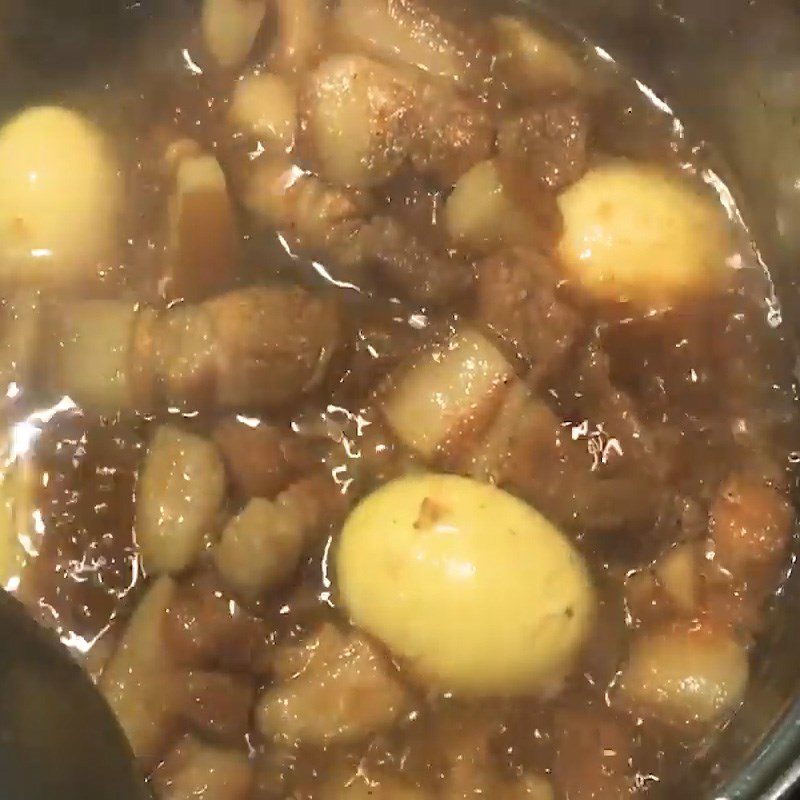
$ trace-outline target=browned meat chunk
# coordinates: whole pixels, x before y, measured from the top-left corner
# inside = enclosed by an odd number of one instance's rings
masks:
[[[176,661],[189,667],[204,669],[219,669],[237,671],[259,670],[267,661],[266,655],[269,648],[269,630],[264,623],[246,612],[222,593],[211,575],[202,574],[177,586],[165,620],[165,638],[171,654]]]
[[[469,288],[474,278],[471,264],[442,245],[423,239],[397,218],[383,215],[372,216],[369,204],[354,190],[331,185],[313,175],[281,162],[257,164],[246,191],[245,203],[255,215],[287,232],[292,242],[312,253],[322,252],[334,278],[340,282],[360,284],[370,275],[369,267],[377,266],[379,275],[404,296],[418,302],[441,304],[456,298]]]
[[[795,515],[790,503],[782,493],[751,476],[741,474],[732,476],[721,488],[711,508],[710,525],[716,555],[723,567],[731,571],[735,579],[746,580],[761,568],[772,566],[782,558],[788,547]]]
[[[319,385],[339,342],[340,325],[336,304],[299,287],[289,286],[253,287],[231,292],[196,306],[173,308],[161,316],[153,315],[139,319],[134,357],[145,383],[139,387],[150,400],[160,392],[164,400],[172,404],[235,406],[240,408],[283,406]]]
[[[544,188],[557,191],[574,182],[586,171],[587,161],[588,116],[580,104],[573,100],[557,100],[544,107],[532,107],[508,119],[502,124],[498,136],[498,145],[502,161],[514,172],[521,170],[524,175]]]
[[[389,179],[409,160],[418,171],[432,176],[444,186],[450,186],[472,166],[488,157],[494,145],[496,133],[489,116],[479,101],[462,95],[445,83],[431,81],[415,71],[391,66],[360,55],[333,55],[322,63],[309,77],[304,90],[303,103],[307,109],[306,133],[314,163],[323,178],[342,185],[364,188],[377,185]]]
[[[167,423],[159,427],[152,438],[147,456],[141,471],[136,493],[136,527],[140,558],[145,571],[150,575],[182,573],[194,564],[204,551],[204,538],[215,530],[225,497],[225,475],[222,460],[213,442]]]
[[[660,495],[654,477],[641,470],[637,462],[631,463],[631,468],[606,475],[602,468],[616,447],[615,441],[599,432],[582,439],[575,436],[576,426],[561,422],[545,404],[533,403],[523,415],[509,447],[509,457],[505,464],[504,481],[512,490],[521,494],[543,513],[567,529],[576,532],[624,531],[641,534],[651,529],[659,513]]]
[[[671,466],[671,441],[668,430],[657,420],[645,419],[639,403],[634,399],[635,395],[619,387],[612,378],[612,361],[594,338],[587,342],[562,374],[554,379],[553,391],[558,400],[558,407],[564,417],[577,423],[576,436],[583,440],[597,439],[602,446],[596,467],[606,474],[615,474],[635,460],[648,461],[654,472],[665,474]]]
[[[411,161],[420,172],[433,174],[446,186],[454,184],[468,169],[487,158],[491,153],[495,138],[495,131],[486,112],[475,102],[443,90],[439,85],[431,84],[421,86],[416,98],[417,112],[421,122],[412,136]]]
[[[186,683],[186,704],[183,714],[183,719],[202,735],[218,742],[234,745],[241,744],[250,727],[250,714],[255,695],[255,688],[250,678],[222,673],[196,671],[189,674]]]
[[[346,504],[335,484],[326,476],[319,475],[298,482],[280,494],[272,501],[262,498],[252,498],[244,509],[228,523],[212,553],[214,563],[225,584],[239,595],[252,601],[287,582],[295,572],[305,550],[320,532],[338,520]]]
[[[127,737],[134,755],[145,771],[152,769],[159,761],[168,742],[179,730],[180,715],[185,704],[185,675],[169,656],[164,622],[175,593],[175,585],[171,578],[163,576],[151,584],[135,609],[101,677],[100,688]]]
[[[181,740],[155,772],[152,780],[157,796],[163,800],[248,800],[253,782],[253,770],[246,753],[207,745],[190,736]]]
[[[282,650],[276,662],[277,684],[266,691],[258,702],[256,714],[258,728],[265,737],[279,741],[301,740],[322,745],[334,741],[351,741],[363,738],[387,726],[398,717],[406,700],[404,690],[397,680],[391,667],[369,642],[354,632],[343,633],[331,624],[326,624],[313,636],[298,646],[291,646]]]
[[[208,302],[205,307],[211,319],[219,355],[216,380],[216,394],[220,404],[246,406],[250,404],[283,405],[318,385],[339,342],[339,321],[335,304],[298,287],[263,287],[229,294]]]
[[[303,440],[291,432],[263,422],[253,425],[237,418],[224,420],[215,428],[214,439],[222,454],[230,481],[238,494],[244,497],[255,497],[272,498],[291,483],[297,476],[311,467],[312,458]]]
[[[557,279],[553,266],[546,257],[528,250],[515,249],[486,259],[479,266],[477,316],[502,338],[514,355],[522,359],[532,368],[534,377],[550,372],[569,352],[582,327],[579,315],[558,296]]]
[[[233,204],[229,196],[226,178],[214,155],[192,153],[179,158],[175,170],[175,186],[168,205],[169,239],[165,269],[161,279],[160,289],[168,300],[201,300],[230,286],[235,278],[239,254],[239,237]]]
[[[248,211],[263,223],[281,228],[302,248],[325,253],[326,261],[333,260],[337,266],[354,271],[362,261],[358,240],[358,234],[371,207],[365,195],[355,190],[332,184],[292,164],[287,157],[271,158],[263,156],[253,164],[248,164],[247,172],[243,178],[243,202]]]
[[[384,278],[405,297],[419,303],[439,305],[456,300],[470,289],[474,281],[473,267],[470,262],[446,249],[431,247],[392,218],[379,216],[367,224],[361,231],[361,241],[366,259],[376,261]]]

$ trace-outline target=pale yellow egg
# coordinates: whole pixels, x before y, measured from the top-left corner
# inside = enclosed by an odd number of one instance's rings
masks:
[[[96,274],[100,262],[109,255],[116,237],[121,197],[119,172],[100,130],[92,123],[74,111],[57,107],[33,107],[22,112],[0,129],[0,282],[25,285],[74,283]]]
[[[421,474],[392,481],[365,499],[351,514],[343,529],[337,557],[338,588],[354,623],[383,642],[408,671],[433,689],[474,696],[533,694],[546,697],[556,693],[575,664],[590,627],[595,607],[594,590],[583,558],[554,526],[527,504],[496,487],[454,475]]]
[[[726,261],[731,249],[731,242],[723,210],[679,178],[657,167],[619,160],[592,169],[579,181],[561,194],[558,201],[564,222],[563,235],[558,248],[559,257],[569,277],[590,294],[602,300],[628,301],[646,309],[661,309],[685,299],[704,295],[724,287],[730,271]]]

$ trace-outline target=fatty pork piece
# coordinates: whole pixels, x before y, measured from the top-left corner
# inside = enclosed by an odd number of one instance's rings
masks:
[[[224,419],[216,426],[213,436],[223,458],[231,487],[238,498],[250,499],[255,497],[271,499],[312,468],[315,460],[313,450],[306,439],[294,433],[288,424],[285,428],[262,421],[255,424],[248,418],[235,417]]]
[[[565,303],[558,293],[558,277],[554,267],[546,257],[530,250],[518,248],[486,258],[478,267],[478,291],[477,318],[488,326],[501,340],[507,349],[531,368],[534,378],[547,374],[568,355],[581,331],[582,325],[578,313]]]
[[[383,415],[391,430],[400,442],[426,460],[433,462],[443,459],[449,462],[470,451],[476,440],[480,439],[501,408],[505,399],[517,382],[513,367],[500,351],[478,330],[465,326],[443,341],[434,343],[410,359],[392,375],[382,393],[381,404]]]
[[[489,76],[491,55],[463,24],[463,19],[457,24],[437,13],[423,0],[342,0],[338,5],[334,20],[335,33],[343,48],[357,50],[385,61],[418,69],[432,77],[451,81],[460,88],[479,86]]]
[[[497,55],[494,65],[495,73],[512,92],[525,96],[591,90],[590,76],[582,61],[561,42],[534,26],[530,20],[502,15],[492,19]]]
[[[191,139],[180,139],[171,144],[165,156],[165,162],[172,160],[173,184],[167,207],[168,229],[168,244],[165,263],[160,282],[161,292],[170,303],[176,300],[198,301],[230,287],[234,281],[238,258],[239,237],[226,177],[217,159],[211,154],[202,152],[198,144]]]
[[[532,106],[510,116],[501,124],[498,134],[498,147],[501,159],[518,177],[522,175],[533,184],[552,191],[558,191],[579,179],[586,172],[588,161],[587,149],[589,129],[589,117],[581,103],[573,99],[556,99],[540,106]]]
[[[344,632],[327,622],[316,633],[297,645],[284,647],[277,656],[275,666],[277,682],[263,693],[256,706],[256,725],[264,738],[287,743],[299,741],[321,745],[362,739],[391,724],[401,713],[406,703],[406,693],[394,674],[394,669],[366,639],[352,631]]]
[[[306,548],[325,527],[340,517],[346,503],[335,484],[326,476],[320,474],[297,482],[271,500],[260,497],[252,498],[241,512],[227,524],[213,552],[214,563],[225,584],[243,597],[253,600],[288,581],[294,573]]]
[[[160,405],[195,407],[275,408],[287,405],[320,384],[340,341],[340,323],[335,303],[300,287],[272,285],[233,291],[197,305],[178,305],[160,312],[152,308],[137,309],[125,301],[77,301],[62,311],[57,325],[59,344],[48,374],[50,386],[71,396],[86,407],[104,410],[156,407]]]
[[[269,64],[279,72],[294,73],[304,70],[317,54],[321,43],[327,10],[327,0],[203,0],[201,26],[205,48],[220,68],[229,69],[241,66],[254,48],[267,18],[275,16],[275,37],[270,46]]]
[[[330,184],[292,164],[287,158],[260,158],[246,178],[243,201],[247,209],[260,221],[287,231],[303,249],[322,252],[337,279],[359,282],[372,273],[407,299],[426,305],[444,305],[467,292],[474,283],[474,270],[471,261],[454,251],[428,242],[408,229],[402,222],[390,216],[372,213],[368,200],[355,190]]]
[[[252,766],[246,752],[209,745],[194,737],[188,735],[170,752],[154,774],[152,781],[161,800],[246,800],[250,797],[254,777]]]
[[[295,74],[304,71],[318,56],[327,25],[327,19],[329,0],[274,0],[275,10],[277,17],[277,34],[270,54],[269,63],[275,69],[283,73]]]
[[[320,176],[340,184],[365,188],[387,181],[407,159],[418,171],[435,176],[443,185],[450,186],[471,167],[489,156],[495,141],[495,131],[486,113],[477,102],[460,95],[448,86],[429,82],[413,72],[387,65],[359,55],[335,55],[324,62],[310,75],[305,91],[309,137]]]
[[[424,304],[444,304],[465,293],[475,280],[471,263],[453,250],[428,241],[412,231],[400,219],[376,213],[369,196],[358,188],[337,185],[294,164],[286,152],[293,143],[298,124],[295,91],[288,81],[272,73],[244,78],[236,87],[229,123],[234,135],[242,135],[263,155],[238,169],[242,203],[257,221],[284,231],[301,248],[322,254],[337,280],[360,283],[371,273],[408,299]],[[330,126],[323,133],[338,147],[336,129]],[[350,116],[340,110],[335,113],[344,119],[329,121],[331,126],[350,121]],[[358,155],[345,155],[354,170]],[[392,159],[393,169],[398,168],[404,159]],[[391,171],[384,170],[382,174],[388,178]],[[331,154],[334,165],[338,156]]]
[[[145,769],[152,768],[158,761],[164,746],[177,730],[184,701],[183,687],[186,677],[167,656],[164,621],[175,595],[175,583],[168,577],[162,577],[152,584],[137,606],[113,654],[101,676],[100,688],[127,737],[134,755]]]
[[[141,557],[145,570],[151,574],[178,574],[194,563],[203,549],[204,537],[214,531],[225,494],[225,470],[220,454],[211,442],[171,425],[162,425],[153,438],[144,465],[136,497],[136,525]]]
[[[447,198],[444,208],[443,220],[449,239],[461,249],[481,254],[493,253],[506,247],[518,245],[533,249],[548,249],[554,246],[560,234],[561,220],[553,193],[529,179],[523,170],[497,157],[479,163],[461,177]]]
[[[582,436],[579,427],[563,422],[542,402],[532,401],[520,415],[516,429],[510,441],[501,480],[508,488],[524,497],[549,518],[569,531],[601,533],[615,531],[641,533],[652,529],[659,513],[662,498],[657,477],[653,475],[646,460],[632,455],[626,459],[624,454],[613,467],[608,463],[618,457],[617,441],[599,431]]]

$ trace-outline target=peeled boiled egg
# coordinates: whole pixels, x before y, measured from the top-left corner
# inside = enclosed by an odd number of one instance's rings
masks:
[[[667,307],[682,299],[707,294],[724,286],[727,272],[726,258],[731,244],[726,222],[720,208],[678,178],[657,167],[619,160],[592,169],[580,180],[560,195],[559,204],[564,220],[563,235],[558,248],[560,258],[567,272],[584,290],[602,300],[627,301],[649,310]]]
[[[33,107],[22,112],[0,129],[0,281],[16,284],[65,284],[93,276],[101,260],[108,255],[115,237],[121,197],[119,173],[99,129],[77,112],[58,107]]]
[[[583,558],[559,531],[529,505],[493,486],[455,475],[421,474],[393,480],[360,502],[344,525],[337,556],[337,570],[340,593],[354,623],[382,642],[419,681],[435,689],[469,696],[554,695],[575,663],[591,625],[595,603],[593,587]]]

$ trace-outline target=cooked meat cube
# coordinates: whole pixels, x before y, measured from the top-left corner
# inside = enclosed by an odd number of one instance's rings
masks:
[[[278,18],[276,42],[270,55],[270,62],[277,70],[291,74],[305,71],[318,55],[328,22],[326,18],[327,0],[274,0]]]
[[[481,51],[479,41],[473,39],[472,32],[462,26],[463,20],[456,21],[440,14],[425,0],[343,0],[338,6],[335,18],[336,32],[346,45],[381,59],[409,67],[417,68],[429,75],[454,82],[459,87],[476,86],[486,79],[489,73],[490,53]]]
[[[505,120],[501,126],[498,136],[498,144],[501,161],[511,169],[520,171],[530,181],[552,191],[558,191],[579,179],[587,169],[588,160],[587,147],[589,118],[581,104],[573,100],[555,100],[542,107],[533,107]]]
[[[171,302],[178,299],[197,301],[229,287],[233,281],[238,268],[239,248],[239,234],[225,174],[213,154],[188,154],[179,159],[175,171],[175,186],[168,203],[169,229],[169,242],[166,257],[166,268],[159,288]]]
[[[305,545],[304,532],[296,515],[281,513],[277,504],[263,498],[253,498],[247,505],[225,528],[220,541],[213,553],[215,565],[226,584],[244,597],[254,599],[289,580],[296,570]]]
[[[329,516],[332,510],[336,515],[335,485],[329,480],[311,478],[296,484],[280,494],[272,501],[262,498],[251,499],[241,513],[229,522],[213,552],[214,563],[226,584],[243,597],[253,600],[287,582],[295,572],[305,549],[319,529],[335,520]]]
[[[586,86],[588,82],[585,68],[563,43],[549,36],[531,20],[525,20],[512,16],[501,15],[492,19],[499,52],[496,64],[499,73],[510,88],[524,95],[529,93],[540,94],[566,90],[571,91]]]
[[[660,492],[654,477],[641,470],[638,463],[632,464],[630,470],[604,477],[596,471],[595,466],[602,463],[610,441],[601,436],[583,441],[573,439],[573,425],[562,423],[545,404],[534,403],[523,413],[509,449],[503,480],[512,490],[520,493],[544,514],[567,529],[578,532],[598,532],[621,531],[642,535],[652,529],[660,509]]]
[[[170,752],[153,776],[152,782],[160,800],[248,800],[253,782],[253,768],[245,752],[208,745],[193,737],[187,736]]]
[[[254,140],[253,144],[275,153],[284,154],[294,146],[298,125],[298,114],[296,93],[291,83],[279,75],[255,71],[242,77],[235,86],[228,114],[229,122],[234,129],[235,135]]]
[[[244,181],[242,202],[250,213],[263,223],[285,230],[302,247],[315,252],[324,252],[327,260],[333,260],[334,265],[347,268],[351,274],[364,259],[358,236],[372,205],[366,196],[352,189],[331,184],[295,165],[287,157],[271,158],[262,157],[249,169]]]
[[[264,287],[230,293],[207,302],[204,306],[215,335],[216,363],[215,398],[220,405],[284,405],[319,385],[339,343],[339,321],[335,303],[297,287]]]
[[[425,305],[440,305],[458,300],[470,289],[474,281],[474,270],[472,264],[462,256],[446,249],[433,247],[412,233],[391,217],[376,217],[363,228],[360,234],[365,260],[374,260],[379,265],[380,273],[390,285],[398,290],[404,297]]]
[[[49,382],[60,391],[73,392],[90,407],[116,411],[139,407],[148,409],[162,405],[201,407],[272,408],[284,406],[320,385],[339,343],[340,322],[336,303],[299,286],[256,286],[223,294],[198,305],[175,305],[160,313],[149,307],[137,310],[129,303],[91,300],[75,303],[63,312],[65,321],[78,321],[80,326],[73,331],[67,353],[56,360]],[[110,340],[104,339],[101,321],[115,319]]]
[[[206,670],[259,671],[266,665],[270,642],[270,630],[263,621],[249,614],[236,603],[224,595],[210,574],[206,573],[177,584],[166,615],[164,633],[166,644],[171,658],[187,668]]]
[[[488,157],[494,144],[495,132],[488,115],[479,103],[456,92],[449,85],[428,81],[418,74],[358,55],[336,55],[322,63],[312,74],[305,89],[310,137],[322,177],[346,186],[367,187],[382,183],[394,175],[407,158],[419,172],[433,175],[445,186],[451,185],[472,166]]]
[[[266,3],[259,0],[203,0],[201,25],[205,47],[218,64],[225,69],[238,66],[246,59],[253,46],[266,13]]]
[[[255,497],[272,498],[291,483],[297,476],[312,466],[312,458],[304,441],[292,432],[264,422],[253,424],[251,420],[237,419],[225,419],[215,429],[213,438],[220,450],[227,470],[228,477],[238,495],[246,498]]]
[[[741,474],[733,475],[721,488],[710,510],[710,526],[716,559],[739,580],[746,580],[761,568],[774,566],[782,557],[788,548],[795,516],[790,503],[782,493],[752,476]]]
[[[722,627],[708,621],[678,620],[671,624],[639,633],[631,644],[629,657],[619,676],[618,702],[635,716],[652,718],[680,729],[701,729],[726,718],[736,709],[743,699],[749,676],[747,652],[740,642]]]
[[[226,743],[234,746],[241,745],[250,728],[250,716],[255,696],[255,687],[251,678],[246,676],[236,676],[219,672],[191,671],[188,676],[185,687],[186,701],[181,717],[200,734],[219,743]]]
[[[529,183],[522,174],[513,174],[497,158],[478,163],[461,176],[446,201],[444,220],[449,237],[458,247],[482,254],[490,254],[507,247],[524,245],[534,250],[552,248],[560,234],[561,222],[555,198],[550,192]]]
[[[91,299],[74,302],[59,309],[47,323],[59,344],[58,348],[49,365],[49,384],[53,389],[66,392],[84,408],[111,415],[134,404],[137,392],[136,379],[130,357],[130,340],[136,323],[137,311],[134,303],[122,300]]]
[[[397,218],[384,214],[371,214],[370,203],[361,195],[350,189],[332,186],[283,160],[269,160],[257,166],[248,180],[244,203],[260,219],[287,231],[289,237],[311,253],[323,252],[337,281],[361,286],[369,276],[371,267],[377,267],[379,288],[383,279],[404,297],[419,303],[439,305],[459,299],[468,291],[474,280],[474,268],[468,259],[431,237],[423,237]]]
[[[317,386],[321,381],[339,340],[339,321],[335,304],[300,287],[270,286],[233,291],[197,306],[177,306],[161,316],[144,316],[137,326],[134,356],[145,378],[144,393],[151,403],[154,398],[178,405],[206,405],[227,407],[282,406]]]
[[[493,150],[496,134],[488,114],[478,103],[457,95],[451,95],[435,84],[425,84],[420,89],[415,99],[415,107],[420,120],[412,138],[411,162],[420,172],[433,174],[443,186],[451,186],[473,166],[489,157]]]
[[[485,259],[478,267],[478,294],[477,317],[500,336],[512,353],[523,360],[531,368],[533,378],[549,373],[568,355],[583,327],[580,315],[558,296],[557,278],[553,266],[546,257],[529,250],[515,249]]]
[[[512,365],[494,345],[477,330],[465,326],[441,342],[435,342],[398,370],[383,398],[382,409],[385,418],[394,433],[402,443],[428,460],[433,460],[438,455],[452,455],[465,451],[492,421],[515,380]]]
[[[406,702],[405,693],[394,674],[394,669],[364,638],[353,632],[343,633],[330,624],[326,624],[301,645],[287,647],[278,657],[276,665],[276,684],[265,691],[258,702],[256,717],[258,729],[268,739],[292,741],[297,740],[322,745],[336,741],[346,742],[361,739],[389,725],[399,716]]]
[[[144,567],[151,574],[180,573],[194,563],[203,548],[204,537],[215,531],[225,491],[224,466],[214,443],[170,425],[159,427],[153,438],[143,469],[136,501],[137,535]]]
[[[149,589],[136,608],[115,651],[102,675],[100,688],[127,737],[134,754],[146,771],[157,764],[162,754],[162,749],[177,729],[180,715],[185,700],[184,685],[186,676],[169,657],[164,631],[164,622],[175,593],[175,585],[171,578],[165,576],[157,580]]]

